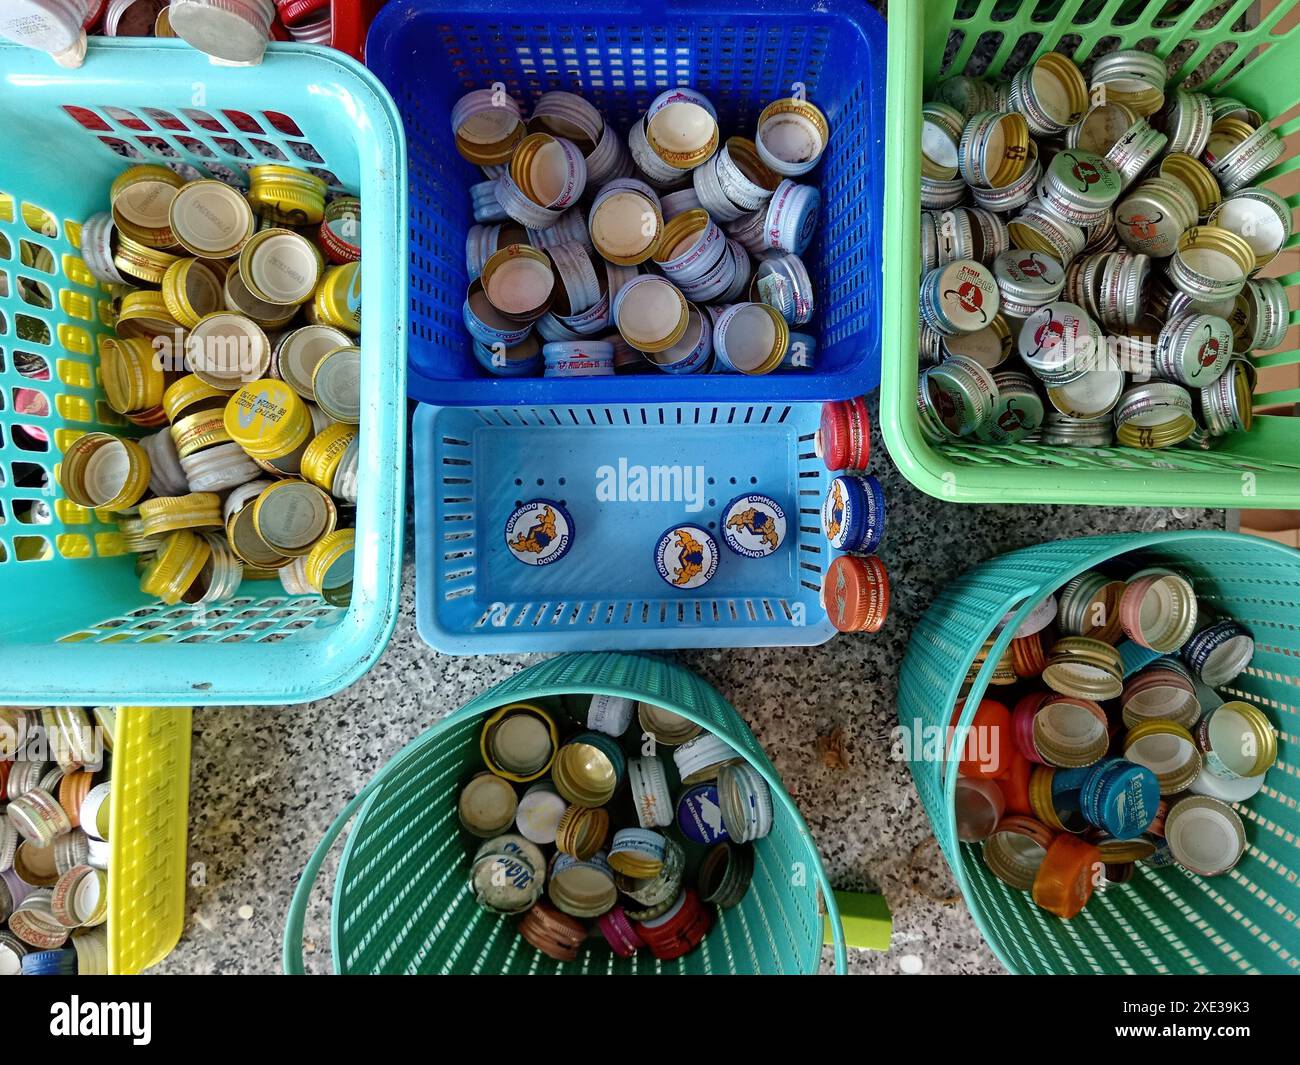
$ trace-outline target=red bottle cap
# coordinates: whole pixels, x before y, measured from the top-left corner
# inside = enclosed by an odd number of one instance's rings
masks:
[[[306,20],[311,16],[329,7],[331,0],[275,0],[280,19],[285,26],[291,26]]]
[[[841,632],[876,632],[881,629],[888,615],[890,596],[890,583],[884,564],[874,555],[864,557],[843,555],[832,560],[823,581],[822,602],[833,625]]]
[[[960,775],[970,777],[1001,777],[1009,772],[1011,764],[1010,752],[1013,748],[1011,713],[1005,705],[992,699],[983,699],[978,706],[967,734],[959,768]]]
[[[1027,761],[1033,764],[1046,764],[1038,752],[1033,740],[1033,720],[1045,701],[1050,697],[1051,692],[1037,691],[1026,694],[1018,701],[1013,711],[1013,735],[1016,748]]]
[[[1033,765],[1019,750],[1015,745],[1011,744],[1009,748],[1010,767],[997,781],[1006,801],[1006,809],[1008,813],[1032,816],[1033,812],[1029,797],[1029,783]]]
[[[820,425],[815,442],[815,448],[829,470],[866,470],[870,455],[870,422],[865,397],[857,397],[850,400],[823,403]]]

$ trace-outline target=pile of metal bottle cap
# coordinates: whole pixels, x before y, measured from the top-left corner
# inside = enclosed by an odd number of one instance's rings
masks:
[[[289,594],[318,594],[337,607],[350,602],[359,455],[360,389],[360,202],[344,195],[327,202],[327,183],[315,174],[285,166],[252,167],[247,192],[212,179],[189,180],[162,166],[132,166],[112,185],[110,210],[90,217],[82,228],[81,253],[87,269],[112,295],[99,312],[117,333],[98,342],[99,374],[109,406],[133,425],[157,431],[138,440],[99,431],[83,434],[66,446],[58,479],[69,502],[112,515],[120,530],[120,550],[140,555],[141,590],[167,603],[212,604],[234,597],[243,580],[279,578]]]
[[[1137,862],[1155,867],[1176,865],[1204,877],[1227,873],[1247,846],[1244,826],[1234,807],[1258,793],[1278,755],[1276,731],[1265,712],[1248,702],[1217,695],[1251,664],[1256,642],[1246,627],[1199,601],[1191,577],[1175,569],[1155,564],[1123,578],[1095,570],[1083,572],[1034,609],[1017,630],[1001,660],[986,664],[992,638],[970,667],[965,690],[987,669],[992,689],[1006,694],[981,700],[962,749],[955,803],[959,839],[982,843],[987,870],[1014,889],[1030,892],[1037,905],[1065,919],[1075,916],[1098,889],[1131,880]],[[1125,638],[1146,652],[1146,664],[1127,676],[1117,643]]]
[[[506,705],[486,717],[479,746],[485,768],[463,784],[458,801],[459,820],[467,833],[482,840],[469,851],[469,886],[480,905],[495,913],[521,915],[518,933],[540,952],[561,961],[573,961],[590,937],[603,940],[614,953],[627,959],[645,949],[659,961],[674,960],[696,949],[711,927],[717,910],[739,905],[747,895],[754,869],[753,842],[769,835],[774,820],[768,782],[738,751],[684,716],[652,704],[615,696],[597,695]],[[673,747],[671,758],[658,750]]]
[[[831,479],[821,509],[821,524],[830,548],[841,553],[831,560],[822,578],[821,602],[834,626],[842,632],[878,632],[888,616],[891,586],[884,564],[875,554],[883,537],[886,503],[880,481],[866,471],[870,455],[870,421],[865,396],[823,404],[820,426],[814,438],[814,451],[836,476]]]
[[[1291,314],[1282,282],[1261,276],[1291,235],[1291,207],[1279,194],[1251,183],[1278,161],[1285,146],[1265,118],[1235,99],[1166,87],[1166,61],[1150,53],[1124,50],[1094,60],[1090,84],[1067,56],[1050,51],[1000,85],[960,76],[941,82],[923,109],[919,422],[930,443],[1212,448],[1217,438],[1251,428],[1255,367],[1248,354],[1280,346]]]
[[[519,103],[500,86],[472,91],[457,102],[450,117],[457,150],[487,176],[470,190],[475,221],[465,241],[469,284],[462,314],[482,369],[497,376],[600,376],[637,372],[762,374],[813,367],[817,340],[803,328],[814,318],[813,284],[801,257],[815,235],[820,198],[817,187],[797,181],[815,168],[830,141],[829,125],[821,110],[804,98],[778,99],[761,111],[752,140],[740,135],[722,139],[715,107],[700,91],[681,86],[659,94],[623,138],[589,102],[572,92],[542,93],[527,120]]]
[[[329,45],[332,38],[331,0],[6,0],[0,19],[0,37],[49,53],[62,65],[75,68],[85,60],[87,36],[181,38],[195,48],[228,65],[254,65],[260,63],[270,39]]]
[[[102,975],[108,972],[107,921],[111,750],[115,718],[113,708],[7,708],[0,711],[0,797],[5,800],[0,823],[0,975]]]

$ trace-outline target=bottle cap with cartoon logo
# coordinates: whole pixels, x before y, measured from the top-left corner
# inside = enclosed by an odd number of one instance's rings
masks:
[[[1096,368],[1098,357],[1104,347],[1104,338],[1100,328],[1080,306],[1064,301],[1058,301],[1046,305],[1025,321],[1019,336],[1018,350],[1026,365],[1047,384],[1058,387],[1079,379],[1090,370]]]
[[[1122,178],[1116,168],[1102,156],[1078,149],[1068,149],[1057,154],[1046,167],[1038,187],[1039,198],[1047,208],[1076,225],[1090,226],[1103,221],[1122,190]]]
[[[883,534],[885,515],[885,502],[882,486],[873,475],[846,474],[835,478],[831,481],[822,509],[822,527],[830,545],[837,550],[867,554],[873,553],[879,545]]]
[[[1033,310],[1057,299],[1064,288],[1066,277],[1065,270],[1055,258],[1042,252],[1015,248],[1004,252],[993,260],[992,269],[999,291],[1004,311],[1018,317],[1028,317]]]
[[[990,416],[974,435],[981,442],[1000,444],[1017,443],[1042,426],[1045,414],[1045,407],[1041,396],[1028,375],[1013,371],[1005,371],[993,375],[997,390]]]
[[[505,524],[504,534],[507,548],[516,559],[528,565],[543,566],[557,562],[565,556],[572,547],[574,532],[573,519],[565,507],[556,501],[545,499],[534,499],[521,504],[510,515]]]
[[[702,587],[710,581],[716,572],[719,556],[716,540],[706,529],[690,523],[682,523],[669,528],[659,537],[655,547],[655,562],[658,573],[665,582],[676,589],[691,590]]]
[[[723,820],[717,784],[711,783],[702,783],[688,789],[679,797],[677,805],[677,823],[684,837],[697,843],[712,844],[729,839]]]
[[[1158,376],[1177,383],[1199,387],[1207,387],[1217,381],[1227,367],[1233,352],[1232,328],[1224,318],[1207,314],[1189,314],[1168,323],[1160,333],[1155,352],[1154,367]]]
[[[921,312],[923,321],[933,329],[945,336],[974,332],[985,327],[998,312],[1000,305],[998,287],[991,272],[981,264],[972,260],[958,260],[928,272],[921,283]]]
[[[746,558],[762,558],[774,554],[785,540],[787,526],[785,511],[772,497],[759,493],[743,493],[729,502],[722,513],[722,536],[725,543],[733,552]]]
[[[1130,250],[1146,254],[1154,258],[1167,258],[1177,250],[1179,239],[1188,228],[1196,223],[1199,212],[1193,195],[1181,182],[1159,177],[1146,179],[1115,207],[1116,229],[1120,239]]]

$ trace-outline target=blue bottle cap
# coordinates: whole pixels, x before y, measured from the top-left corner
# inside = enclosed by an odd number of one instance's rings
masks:
[[[1089,822],[1103,829],[1116,839],[1123,840],[1136,838],[1145,832],[1154,821],[1160,799],[1158,781],[1152,769],[1121,759],[1114,759],[1109,761],[1090,778],[1085,788],[1085,814]]]
[[[691,787],[680,796],[677,806],[677,819],[680,829],[687,838],[698,843],[711,844],[729,839],[722,817],[718,788],[715,783],[705,783]]]
[[[822,510],[822,526],[830,545],[837,550],[869,554],[875,552],[881,541],[884,528],[885,504],[883,491],[878,480],[870,474],[842,474],[831,481]]]
[[[57,950],[35,951],[24,955],[21,962],[21,975],[75,975],[77,971],[76,951],[72,949],[55,949]]]
[[[1057,768],[1052,777],[1052,804],[1062,825],[1067,831],[1079,832],[1086,828],[1087,823],[1082,806],[1082,792],[1095,767]]]
[[[558,561],[568,553],[572,545],[574,526],[572,518],[567,509],[557,502],[545,499],[536,499],[524,503],[512,512],[505,525],[505,542],[510,553],[521,562],[534,566],[545,566]]]
[[[774,554],[785,540],[787,526],[785,511],[773,498],[759,493],[746,493],[738,496],[729,502],[723,511],[721,532],[725,543],[734,552],[746,558],[762,558]]]
[[[667,529],[656,542],[655,561],[658,573],[665,582],[676,589],[689,590],[704,586],[715,574],[718,563],[718,547],[712,535],[698,525],[684,523]]]
[[[1254,652],[1254,640],[1250,631],[1233,619],[1220,619],[1191,637],[1182,649],[1182,659],[1197,678],[1213,688],[1232,682],[1249,665]]]

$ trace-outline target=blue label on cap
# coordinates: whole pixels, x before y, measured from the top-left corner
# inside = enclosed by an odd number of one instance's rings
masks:
[[[1189,668],[1198,676],[1214,651],[1231,640],[1241,637],[1251,637],[1250,632],[1234,620],[1226,619],[1212,625],[1193,636],[1182,650],[1183,658]]]
[[[1175,865],[1176,861],[1168,844],[1164,837],[1152,841],[1156,843],[1156,851],[1151,855],[1141,861],[1145,864],[1155,868],[1162,868]]]
[[[1098,800],[1105,773],[1121,760],[1114,757],[1107,757],[1083,770],[1087,775],[1080,790],[1080,806],[1086,820],[1093,825],[1099,824]]]
[[[1153,770],[1119,758],[1105,764],[1088,782],[1085,792],[1085,814],[1090,823],[1102,828],[1117,840],[1135,839],[1144,833],[1155,820],[1160,797],[1158,781]]]
[[[710,844],[730,839],[723,823],[718,790],[715,784],[708,783],[694,786],[686,791],[678,801],[677,818],[680,829],[687,838],[699,843]]]
[[[573,522],[567,510],[553,500],[539,499],[527,502],[515,509],[507,520],[504,531],[507,547],[515,558],[528,565],[544,566],[558,561],[567,554],[572,544]]]
[[[822,509],[823,529],[832,547],[839,550],[869,554],[875,552],[883,537],[885,504],[883,490],[877,479],[871,475],[844,474],[833,479]]]

